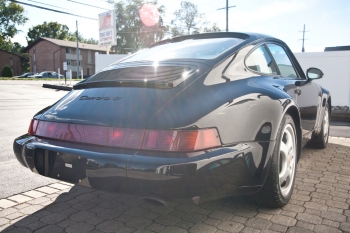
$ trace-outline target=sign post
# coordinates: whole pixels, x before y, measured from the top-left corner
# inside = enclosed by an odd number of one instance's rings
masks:
[[[111,46],[116,44],[116,33],[115,18],[115,14],[114,10],[110,10],[112,11],[105,12],[98,15],[99,21],[99,45],[102,46]]]
[[[71,86],[72,76],[72,70],[70,68],[70,84]]]
[[[60,84],[60,68],[58,68],[58,76],[59,86]]]
[[[67,62],[63,62],[63,70],[66,71],[67,71]],[[65,86],[66,84],[66,76],[68,75],[65,75]]]

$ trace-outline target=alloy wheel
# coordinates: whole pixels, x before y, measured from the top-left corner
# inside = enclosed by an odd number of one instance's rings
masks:
[[[328,134],[329,130],[329,112],[327,107],[325,110],[323,122],[323,136],[325,141],[327,141]]]
[[[281,193],[283,197],[287,197],[289,194],[292,187],[295,174],[296,158],[296,141],[294,128],[291,124],[287,124],[283,129],[282,136],[280,144],[279,163],[279,185]]]

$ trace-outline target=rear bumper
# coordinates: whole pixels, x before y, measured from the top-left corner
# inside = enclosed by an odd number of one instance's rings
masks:
[[[255,193],[262,187],[269,169],[270,159],[274,146],[274,142],[257,142],[239,143],[235,145],[203,151],[189,153],[144,151],[123,149],[56,141],[45,140],[27,135],[23,135],[15,140],[13,145],[15,154],[20,163],[34,172],[44,176],[97,189],[135,194],[141,196],[153,194],[170,199],[181,199],[199,196],[201,201],[216,199],[229,196]]]

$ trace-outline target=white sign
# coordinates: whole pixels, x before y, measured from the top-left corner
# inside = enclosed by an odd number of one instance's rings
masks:
[[[67,62],[63,62],[63,70],[67,70]]]
[[[102,46],[106,46],[115,45],[116,43],[116,34],[115,19],[115,15],[114,10],[110,10],[112,11],[105,12],[98,15],[99,21],[99,45]]]

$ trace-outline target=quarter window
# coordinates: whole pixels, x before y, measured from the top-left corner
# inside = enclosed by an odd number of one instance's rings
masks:
[[[275,44],[267,44],[268,47],[277,65],[282,77],[295,78],[299,77],[298,76],[287,54],[284,49],[280,46]]]
[[[266,50],[264,46],[260,46],[251,53],[246,60],[246,66],[250,69],[261,73],[272,74],[277,74],[277,72],[273,62],[270,56]]]

